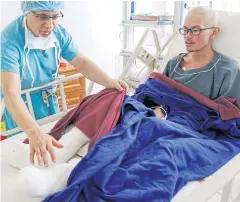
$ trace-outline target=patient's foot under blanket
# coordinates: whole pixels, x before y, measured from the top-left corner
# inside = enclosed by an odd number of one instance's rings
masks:
[[[24,168],[20,170],[20,180],[22,187],[27,194],[31,197],[36,198],[45,198],[49,195],[65,188],[68,177],[75,165],[74,165],[67,163],[63,163],[65,164],[58,164],[51,167],[50,168],[33,166],[24,167]]]
[[[220,117],[219,112],[202,105],[190,97],[168,86],[164,83],[150,78],[145,84],[140,86],[137,91],[135,96],[125,98],[122,108],[122,114],[120,122],[111,132],[97,141],[85,157],[78,164],[71,173],[67,183],[68,185],[65,189],[43,200],[52,202],[67,201],[75,202],[80,201],[98,202],[109,201],[127,201],[131,202],[136,201],[143,201],[170,202],[173,197],[187,182],[204,178],[212,174],[231,159],[233,157],[240,152],[240,118],[223,121]],[[158,105],[162,105],[168,113],[167,120],[156,118],[154,113],[148,106]]]

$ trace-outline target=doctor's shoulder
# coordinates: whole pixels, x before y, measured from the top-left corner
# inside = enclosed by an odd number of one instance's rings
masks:
[[[66,29],[66,27],[65,29],[62,25],[58,24],[54,29],[53,31],[60,44],[61,45],[62,45],[68,41],[72,39],[72,37]]]
[[[21,16],[14,20],[10,23],[2,30],[1,35],[1,43],[5,43],[5,42],[9,41],[14,44],[15,44],[20,47],[24,47],[25,40],[23,20],[23,16]]]

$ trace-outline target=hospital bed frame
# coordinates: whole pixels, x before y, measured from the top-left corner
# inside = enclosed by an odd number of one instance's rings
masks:
[[[223,189],[222,197],[221,198],[221,202],[230,202],[230,193],[232,185],[232,182],[235,176],[240,173],[240,154],[234,157],[234,158],[215,173],[210,177],[206,179],[204,183],[200,184],[198,188],[193,191],[189,196],[181,202],[205,202],[221,189]],[[162,49],[158,40],[156,30],[152,28],[148,28],[144,33],[141,39],[137,45],[135,50],[129,59],[119,79],[125,79],[125,77],[129,71],[133,63],[136,59],[139,51],[143,44],[148,34],[151,32],[153,35],[157,51],[155,57],[154,65],[151,65],[148,69],[147,73],[141,82],[143,83],[147,78],[152,71],[158,71],[162,68],[157,63],[157,59],[174,41],[178,33],[174,33],[165,44]],[[68,112],[66,102],[64,88],[63,83],[71,80],[82,77],[82,74],[78,74],[66,77],[62,77],[46,85],[30,89],[23,90],[20,94],[26,94],[27,103],[29,107],[30,114],[34,117],[34,114],[31,100],[30,93],[37,90],[46,88],[53,85],[59,85],[60,91],[63,107],[63,112],[38,120],[37,121],[40,126],[50,122],[53,122],[60,119],[62,117]],[[22,130],[20,128],[16,128],[2,133],[1,136],[8,136]],[[90,95],[94,85],[91,81],[87,91],[87,95]],[[1,105],[1,116],[5,107],[3,99]]]
[[[22,90],[21,92],[22,96],[24,93],[26,96],[26,102],[29,109],[29,111],[33,118],[35,119],[34,110],[33,112],[32,102],[30,97],[30,93],[41,89],[45,89],[51,86],[58,85],[59,85],[60,92],[62,103],[63,111],[53,115],[48,116],[48,117],[37,120],[37,122],[40,126],[48,123],[51,122],[58,120],[62,117],[68,112],[67,108],[65,91],[64,90],[64,83],[78,78],[83,77],[83,75],[79,73],[69,76],[65,77],[64,75],[61,75],[58,79],[51,82],[47,84],[42,86],[29,89]],[[14,133],[22,131],[20,127],[6,131],[1,134],[3,136],[9,136]],[[5,107],[4,98],[1,103],[1,117],[2,117]],[[89,91],[87,91],[87,96],[89,93]]]

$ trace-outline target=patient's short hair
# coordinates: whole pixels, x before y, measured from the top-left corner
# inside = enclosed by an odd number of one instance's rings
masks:
[[[213,9],[209,7],[203,7],[199,6],[199,7],[192,8],[188,13],[188,15],[191,15],[196,14],[205,16],[207,20],[208,26],[219,27],[219,16],[217,12]]]

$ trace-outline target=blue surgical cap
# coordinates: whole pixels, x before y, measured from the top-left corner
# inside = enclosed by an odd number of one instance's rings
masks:
[[[64,2],[60,1],[21,1],[21,8],[24,13],[28,13],[32,11],[61,11],[64,7]]]

